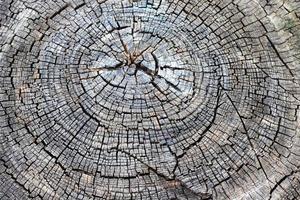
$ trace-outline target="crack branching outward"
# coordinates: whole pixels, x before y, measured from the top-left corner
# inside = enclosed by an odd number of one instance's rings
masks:
[[[299,198],[299,145],[298,130],[300,101],[299,96],[298,64],[299,20],[297,2],[209,1],[192,1],[132,0],[118,1],[98,0],[94,1],[80,0],[48,1],[6,0],[0,3],[0,66],[1,70],[0,83],[0,199],[49,199],[54,198],[71,199],[217,199],[231,199],[241,197],[253,199]]]
[[[141,163],[147,167],[148,169],[149,170],[158,176],[158,177],[163,179],[165,183],[164,184],[167,189],[182,189],[187,191],[197,198],[208,200],[211,199],[212,195],[208,193],[203,193],[194,191],[194,190],[189,187],[181,180],[176,178],[176,176],[171,176],[173,177],[168,176],[161,172],[155,167],[152,166],[148,164],[144,161],[136,156],[124,150],[120,149],[116,147],[113,147],[109,150],[115,150],[125,154]]]
[[[251,149],[255,156],[259,164],[260,168],[263,171],[264,175],[268,181],[272,182],[267,175],[267,174],[263,166],[259,157],[261,156],[259,155],[258,155],[254,146],[253,142],[252,142],[247,128],[243,118],[239,111],[238,110],[238,109],[232,99],[226,91],[226,95],[231,103],[239,118],[242,124],[243,128],[245,132],[246,137],[250,145]]]
[[[281,184],[292,176],[296,174],[296,173],[300,173],[300,167],[299,167],[295,170],[294,170],[290,173],[284,176],[276,182],[274,186],[271,189],[269,193],[270,194],[269,199],[270,200],[272,199],[273,195],[273,194],[279,186],[280,188],[281,186]]]
[[[218,110],[222,104],[220,104],[221,96],[222,96],[221,87],[219,86],[218,88],[216,100],[216,105],[214,109],[212,118],[210,123],[202,132],[198,139],[194,141],[190,144],[187,146],[183,148],[183,154],[182,152],[179,156],[178,154],[178,158],[181,158],[186,155],[189,150],[197,144],[205,137],[205,133],[208,132],[213,125],[215,121],[217,116]]]

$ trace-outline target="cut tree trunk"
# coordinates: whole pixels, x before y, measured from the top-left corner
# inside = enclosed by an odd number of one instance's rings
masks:
[[[256,200],[279,199],[300,199],[300,122],[299,118],[300,94],[300,2],[293,0],[284,1],[280,0],[243,0],[237,1],[221,0],[81,0],[0,0],[0,199],[153,199],[165,200],[172,199],[212,199],[216,200],[231,199],[251,199]]]

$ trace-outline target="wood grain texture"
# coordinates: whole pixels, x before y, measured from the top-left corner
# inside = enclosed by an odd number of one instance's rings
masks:
[[[299,83],[300,67],[300,3],[295,0],[241,0],[237,1],[223,0],[49,0],[1,0],[0,6],[0,200],[19,199],[123,199],[196,200],[251,199],[255,200],[300,199],[300,133],[299,125],[300,87]]]

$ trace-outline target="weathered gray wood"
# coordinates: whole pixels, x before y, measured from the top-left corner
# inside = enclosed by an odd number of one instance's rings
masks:
[[[247,1],[145,0],[63,0],[55,1],[1,0],[0,8],[0,199],[235,199],[300,199],[300,185],[299,80],[300,66],[299,28],[300,3],[294,0]]]

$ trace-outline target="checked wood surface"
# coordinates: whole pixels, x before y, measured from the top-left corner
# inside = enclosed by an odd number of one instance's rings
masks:
[[[300,95],[300,2],[294,0],[99,0],[0,0],[0,200],[55,199],[103,199],[202,200],[244,199],[263,200],[300,199],[300,122],[299,117]]]

